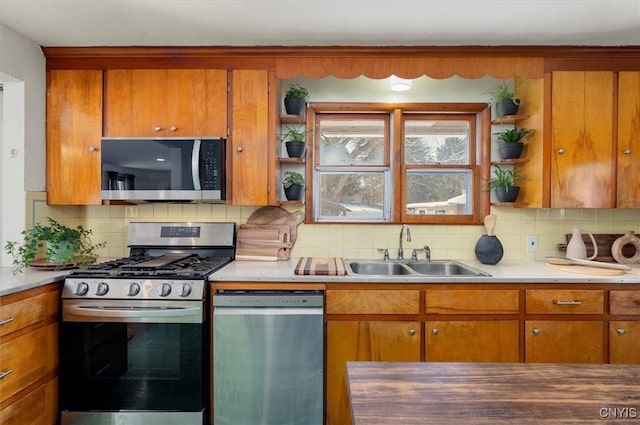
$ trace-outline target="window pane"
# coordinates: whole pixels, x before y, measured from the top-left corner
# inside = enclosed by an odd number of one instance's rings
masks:
[[[405,144],[405,164],[469,164],[469,122],[461,120],[405,120],[404,124]]]
[[[368,220],[372,219],[379,220],[386,217],[385,210],[385,197],[384,188],[385,172],[379,171],[375,172],[319,172],[319,186],[320,190],[318,202],[318,215],[320,219]]]
[[[385,144],[385,121],[381,119],[322,119],[319,123],[320,145],[320,165],[380,165],[384,164]]]
[[[439,170],[437,171],[409,171],[407,175],[406,210],[409,215],[460,215],[471,214],[471,171]]]

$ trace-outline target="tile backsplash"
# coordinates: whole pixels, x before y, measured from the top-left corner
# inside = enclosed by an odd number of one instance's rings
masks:
[[[101,257],[120,257],[128,255],[126,244],[126,232],[128,223],[138,221],[219,221],[234,222],[239,225],[245,222],[257,208],[229,206],[221,204],[184,204],[154,203],[124,206],[47,206],[45,192],[27,192],[27,228],[35,221],[44,222],[45,217],[50,216],[65,224],[74,226],[80,224],[93,231],[93,241],[106,241],[107,245],[100,253]],[[623,233],[627,230],[639,231],[640,225],[640,209],[522,209],[506,207],[492,207],[492,213],[497,216],[495,233],[504,246],[504,260],[519,261],[541,259],[550,255],[561,255],[557,248],[557,244],[566,242],[564,235],[576,226],[594,233]],[[341,256],[351,258],[382,258],[377,248],[388,248],[391,257],[396,258],[400,228],[398,224],[381,225],[363,224],[301,224],[298,228],[298,237],[292,252],[292,258],[303,256]],[[432,259],[475,259],[474,249],[476,241],[485,231],[483,226],[441,225],[410,225],[412,241],[402,240],[406,258],[413,249],[427,245],[431,248]],[[526,251],[527,235],[537,235],[539,250],[533,254]]]

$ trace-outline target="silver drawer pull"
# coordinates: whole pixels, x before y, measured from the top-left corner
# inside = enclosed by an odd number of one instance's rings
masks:
[[[4,372],[0,372],[0,379],[2,379],[4,378],[13,372],[13,371],[14,370],[10,369]]]
[[[0,320],[0,326],[11,322],[15,319],[13,318],[7,318],[9,319]]]
[[[616,330],[618,334],[622,336],[626,334],[626,330],[622,328],[619,328]]]
[[[564,305],[573,306],[582,305],[582,302],[580,301],[573,300],[567,301],[557,300],[553,300],[553,304],[558,305]]]

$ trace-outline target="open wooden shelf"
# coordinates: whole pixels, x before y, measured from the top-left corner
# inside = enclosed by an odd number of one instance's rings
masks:
[[[281,124],[304,124],[305,122],[305,115],[299,115],[283,114],[278,116]]]
[[[281,157],[277,158],[277,159],[280,163],[295,164],[304,164],[306,159],[302,158]]]
[[[530,160],[527,158],[518,158],[516,159],[503,159],[491,161],[492,166],[493,165],[510,165],[524,163],[528,162]]]
[[[496,206],[501,206],[520,207],[524,207],[528,206],[528,203],[526,202],[492,202],[491,205]]]
[[[494,124],[499,125],[503,125],[514,124],[525,119],[529,118],[529,115],[504,115],[506,116],[499,117],[492,120],[491,123]]]
[[[278,203],[280,206],[287,205],[304,205],[304,201],[300,200],[279,200]]]

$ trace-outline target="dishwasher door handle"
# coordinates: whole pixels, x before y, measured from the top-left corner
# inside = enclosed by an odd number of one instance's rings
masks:
[[[214,307],[213,312],[214,316],[219,315],[250,315],[259,316],[274,315],[278,316],[293,315],[323,315],[324,312],[322,308],[308,308],[286,307],[279,308],[269,307]]]

